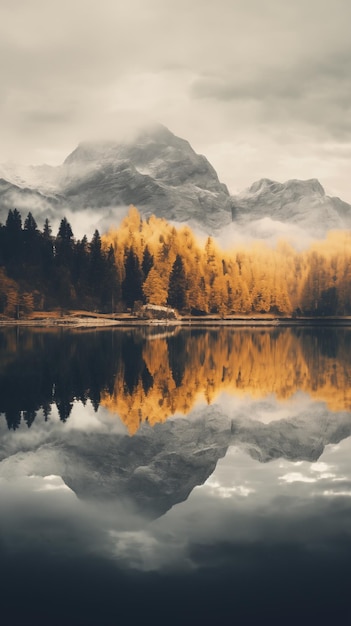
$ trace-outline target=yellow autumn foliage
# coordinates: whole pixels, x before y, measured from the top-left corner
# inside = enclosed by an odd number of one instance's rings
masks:
[[[183,333],[183,352],[176,352],[176,362],[171,360],[171,348],[167,338],[159,337],[144,342],[142,355],[143,361],[152,380],[152,385],[144,389],[141,378],[132,392],[124,385],[123,372],[117,372],[113,393],[104,392],[100,403],[113,413],[117,413],[126,425],[130,433],[134,434],[144,421],[154,425],[177,413],[188,414],[200,400],[212,403],[223,391],[234,398],[248,396],[255,398],[263,398],[273,394],[281,401],[289,399],[297,392],[305,392],[316,400],[326,402],[330,410],[351,410],[351,389],[349,383],[351,375],[351,359],[343,340],[338,343],[337,354],[326,354],[315,346],[315,338],[307,333],[302,337],[292,329],[277,330],[242,330],[238,331],[222,328],[213,332]],[[180,364],[181,368],[177,375],[176,369]]]
[[[144,299],[151,304],[166,303],[170,273],[177,254],[181,256],[186,277],[186,291],[185,298],[188,310],[197,309],[206,313],[217,313],[223,316],[230,314],[271,313],[290,315],[294,310],[309,314],[343,315],[351,313],[351,233],[346,231],[330,233],[326,240],[314,243],[309,250],[299,252],[282,240],[274,249],[262,243],[225,251],[220,249],[213,238],[209,237],[204,243],[200,243],[188,226],[177,229],[164,219],[152,216],[144,221],[135,207],[131,207],[130,211],[118,229],[111,229],[102,239],[105,249],[113,245],[120,282],[124,277],[124,261],[127,249],[133,248],[141,265],[146,246],[155,260],[152,271],[144,282]]]

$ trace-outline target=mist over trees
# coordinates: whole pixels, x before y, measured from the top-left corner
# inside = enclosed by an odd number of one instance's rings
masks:
[[[18,209],[10,210],[5,224],[0,226],[0,313],[10,317],[25,315],[34,310],[48,310],[58,308],[75,308],[105,312],[113,312],[132,309],[137,302],[164,306],[169,305],[183,312],[226,315],[231,314],[253,314],[257,313],[319,315],[351,315],[351,234],[346,231],[330,233],[326,240],[316,243],[308,250],[299,252],[285,242],[280,242],[274,249],[260,243],[230,251],[222,251],[211,236],[203,242],[198,242],[188,225],[177,229],[165,220],[152,216],[144,221],[135,207],[131,207],[130,211],[119,227],[102,236],[96,230],[90,242],[85,235],[80,241],[75,239],[71,226],[66,218],[62,218],[57,234],[53,236],[49,220],[40,231],[32,215],[28,213],[23,224]]]
[[[105,246],[113,246],[120,283],[126,280],[126,259],[133,255],[134,271],[142,285],[143,301],[151,304],[172,306],[180,310],[198,313],[213,313],[221,315],[267,313],[287,315],[297,314],[312,315],[351,315],[351,233],[347,231],[331,232],[326,240],[315,243],[309,250],[298,252],[283,240],[274,248],[258,242],[249,247],[243,247],[228,251],[221,250],[210,236],[201,244],[187,225],[177,229],[165,220],[152,216],[146,220],[142,220],[137,210],[133,207],[118,229],[111,229],[102,239]],[[140,291],[135,291],[135,299],[140,298]]]

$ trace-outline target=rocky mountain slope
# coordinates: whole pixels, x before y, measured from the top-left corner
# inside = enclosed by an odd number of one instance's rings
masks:
[[[0,167],[0,222],[5,222],[7,215],[9,209],[17,208],[25,217],[30,210],[39,220],[41,216],[45,217],[55,217],[55,212],[60,210],[64,204],[63,200],[57,193],[46,193],[30,186],[23,180],[16,182],[12,182],[1,176],[3,173]]]
[[[102,431],[51,429],[45,424],[37,431],[21,437],[16,433],[2,437],[0,448],[0,478],[11,478],[23,475],[59,475],[80,499],[113,501],[119,499],[131,501],[136,508],[148,516],[155,517],[162,515],[174,505],[187,499],[194,488],[204,483],[215,470],[218,460],[225,456],[229,447],[234,446],[244,451],[259,462],[264,463],[280,458],[295,462],[303,460],[314,462],[320,457],[326,445],[339,442],[351,434],[350,414],[346,412],[330,413],[323,407],[317,408],[313,414],[309,411],[266,424],[250,419],[244,415],[231,418],[222,410],[217,407],[208,407],[183,418],[171,419],[152,428],[145,423],[133,438],[125,434]]]
[[[63,213],[67,210],[76,211],[92,209],[102,219],[107,212],[112,223],[117,214],[113,210],[134,204],[145,217],[154,214],[172,221],[193,223],[207,232],[214,232],[232,221],[232,205],[230,195],[225,185],[219,182],[216,172],[204,156],[196,154],[187,141],[176,136],[163,126],[158,125],[139,133],[134,140],[120,143],[112,142],[102,142],[82,143],[70,154],[61,166],[54,168],[28,168],[19,170],[15,167],[3,166],[0,170],[3,179],[0,193],[1,221],[5,218],[9,208],[16,206],[20,209],[28,206],[38,218],[46,211],[51,218],[56,212]]]
[[[55,167],[45,166],[19,167],[9,164],[0,166],[0,221],[4,222],[9,208],[18,208],[24,217],[30,209],[41,226],[47,216],[55,227],[64,214],[79,223],[80,213],[88,229],[97,228],[102,232],[111,225],[117,225],[130,204],[134,204],[145,218],[152,214],[179,223],[186,223],[209,234],[227,233],[229,239],[239,233],[265,239],[274,234],[281,235],[294,234],[297,239],[302,233],[322,238],[328,230],[351,228],[351,206],[338,198],[328,196],[318,180],[290,180],[284,183],[263,179],[252,184],[250,188],[234,196],[230,196],[227,187],[220,182],[214,169],[204,156],[196,154],[188,142],[176,136],[161,124],[142,130],[132,139],[121,141],[88,142],[80,144],[66,159],[62,165]]]
[[[252,184],[250,188],[237,195],[232,197],[233,203],[233,220],[242,226],[257,223],[263,219],[269,218],[273,221],[298,226],[305,231],[317,236],[322,236],[329,230],[351,228],[351,206],[338,198],[327,196],[324,189],[318,180],[314,179],[308,180],[288,180],[284,184],[268,179],[262,179]]]

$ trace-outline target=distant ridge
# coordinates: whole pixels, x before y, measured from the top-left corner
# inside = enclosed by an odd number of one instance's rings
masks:
[[[250,228],[259,237],[266,237],[282,225],[297,232],[301,229],[311,236],[324,236],[330,229],[351,229],[351,206],[338,198],[327,196],[318,179],[302,180],[289,180],[284,183],[265,178],[255,182],[246,190],[234,196],[230,195],[225,184],[221,183],[215,170],[205,157],[196,153],[187,141],[175,135],[163,125],[157,124],[143,129],[125,141],[94,141],[82,142],[71,152],[61,166],[19,166],[8,164],[0,166],[0,221],[5,222],[8,209],[16,207],[25,215],[30,210],[40,224],[47,218],[56,223],[68,212],[90,217],[96,227],[102,232],[112,225],[117,225],[131,203],[135,205],[144,218],[153,215],[178,223],[186,223],[204,233],[216,235],[227,230],[233,221],[227,235]],[[264,228],[260,227],[264,219]]]
[[[327,196],[323,187],[317,179],[301,180],[289,180],[283,183],[264,178],[255,182],[246,190],[237,195],[232,197],[233,203],[233,219],[242,225],[246,223],[269,218],[276,221],[299,226],[313,235],[323,236],[328,230],[351,228],[351,206],[338,198]]]

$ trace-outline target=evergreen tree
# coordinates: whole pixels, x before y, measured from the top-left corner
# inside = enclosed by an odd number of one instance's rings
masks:
[[[111,244],[104,260],[104,267],[103,280],[101,290],[101,303],[104,310],[114,312],[116,304],[117,304],[121,297],[121,291],[115,259],[114,249]]]
[[[46,295],[49,295],[52,289],[53,285],[53,281],[54,253],[55,249],[52,234],[52,230],[48,218],[46,218],[40,240],[41,258],[41,262],[40,260],[42,271],[43,283],[42,287],[44,288]]]
[[[88,293],[90,289],[89,280],[89,244],[86,236],[84,235],[82,239],[76,243],[74,251],[74,260],[72,274],[74,282],[76,286],[77,296],[78,294],[82,306],[89,306],[90,302],[88,297]]]
[[[63,241],[71,241],[73,238],[73,234],[71,226],[67,220],[65,216],[61,221],[60,224],[58,232],[57,238]]]
[[[143,301],[142,280],[142,274],[139,262],[139,260],[132,247],[127,252],[125,259],[125,277],[122,283],[122,295],[127,307],[132,308],[135,301]]]
[[[72,277],[72,273],[74,262],[74,244],[72,228],[65,217],[61,221],[55,243],[55,269],[54,280],[56,287],[56,291],[59,297],[60,306],[64,307],[73,305],[76,299],[76,292]]]
[[[16,208],[13,210],[9,210],[5,226],[9,235],[13,235],[18,234],[21,232],[22,228],[22,220],[21,215],[17,209]]]
[[[52,229],[48,218],[46,218],[44,223],[43,232],[43,236],[45,240],[50,240],[51,238],[52,233]]]
[[[61,220],[58,232],[55,242],[55,251],[56,261],[58,265],[63,264],[67,265],[70,261],[72,256],[73,246],[73,234],[72,229],[69,223],[65,217]]]
[[[185,309],[186,303],[186,279],[184,267],[183,262],[181,257],[178,253],[173,264],[172,269],[169,280],[168,294],[168,298],[167,300],[169,305],[179,310]]]
[[[31,212],[29,212],[26,219],[24,223],[24,230],[28,232],[29,233],[38,233],[37,224]]]
[[[90,245],[90,249],[91,259],[95,258],[99,260],[102,258],[101,243],[101,238],[98,230],[95,230]]]
[[[7,218],[4,230],[2,255],[5,264],[11,263],[10,271],[16,278],[20,273],[20,269],[22,264],[23,244],[22,217],[17,209],[11,210],[10,208]]]
[[[89,276],[90,288],[94,298],[100,301],[102,285],[104,278],[104,259],[102,251],[100,234],[96,229],[91,240],[89,247],[90,255],[90,269]]]
[[[29,212],[24,222],[23,239],[23,249],[24,271],[24,275],[27,279],[31,280],[32,277],[36,276],[40,283],[40,277],[42,273],[40,247],[40,234],[37,227],[37,224],[31,212]]]
[[[144,281],[146,280],[150,271],[154,264],[154,258],[152,254],[151,254],[147,245],[146,246],[143,253],[142,268],[143,275]]]

